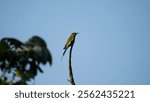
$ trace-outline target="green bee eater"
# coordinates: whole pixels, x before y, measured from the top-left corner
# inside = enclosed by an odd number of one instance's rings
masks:
[[[70,36],[66,42],[66,43],[63,49],[64,49],[63,55],[61,59],[62,59],[65,53],[70,46],[74,46],[73,45],[75,41],[75,38],[78,33],[76,32],[72,32]]]

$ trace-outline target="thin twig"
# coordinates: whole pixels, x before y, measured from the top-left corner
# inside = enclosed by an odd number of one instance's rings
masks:
[[[72,70],[71,61],[72,54],[73,44],[70,49],[69,58],[69,74],[70,80],[67,80],[72,84],[70,85],[75,85],[75,83]]]

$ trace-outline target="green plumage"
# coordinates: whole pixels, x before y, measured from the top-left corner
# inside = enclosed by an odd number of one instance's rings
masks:
[[[75,32],[71,33],[71,34],[67,41],[66,42],[66,43],[63,49],[64,49],[63,56],[61,57],[63,57],[68,48],[74,44],[75,38],[78,33]]]

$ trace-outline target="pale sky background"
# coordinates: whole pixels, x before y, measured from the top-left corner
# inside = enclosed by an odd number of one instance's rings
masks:
[[[35,80],[32,84],[68,85],[70,83],[66,80],[69,78],[68,73],[68,50],[62,61],[61,60],[64,45],[71,32],[75,31],[81,33],[76,37],[76,41],[73,49],[72,62],[73,71],[76,84],[83,85],[88,85],[119,84],[150,84],[150,0],[0,0],[0,38],[7,37],[14,37],[24,42],[34,35],[37,35],[43,38],[47,43],[48,47],[52,53],[53,59],[53,64],[51,68],[48,63],[46,66],[43,66],[44,74],[39,73]]]

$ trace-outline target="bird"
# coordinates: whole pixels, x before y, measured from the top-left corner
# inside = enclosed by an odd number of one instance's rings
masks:
[[[76,32],[72,32],[68,39],[67,40],[65,45],[63,49],[64,49],[64,50],[61,60],[65,54],[65,53],[70,46],[74,46],[73,45],[75,41],[75,38],[78,33]]]

